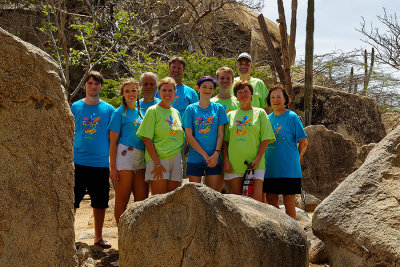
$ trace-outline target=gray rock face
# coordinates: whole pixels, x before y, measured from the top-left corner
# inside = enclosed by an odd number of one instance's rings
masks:
[[[308,266],[307,240],[303,229],[292,219],[275,208],[242,196],[230,195],[223,195],[201,184],[188,183],[182,187],[168,194],[154,196],[143,201],[134,203],[121,217],[119,228],[119,238],[120,266]]]
[[[375,100],[368,97],[352,94],[336,90],[318,86],[314,86],[312,124],[315,125],[323,125],[330,130],[340,133],[347,139],[353,140],[360,146],[372,143],[378,143],[381,139],[385,137],[386,133],[379,109]],[[304,100],[303,95],[304,85],[297,84],[293,88],[296,93],[296,111],[298,111],[299,115],[303,115]]]
[[[306,192],[320,199],[324,199],[350,174],[355,170],[354,166],[357,159],[357,146],[353,141],[343,138],[342,135],[327,129],[321,125],[313,125],[305,128],[308,138],[308,145],[307,150],[302,159],[302,171],[303,175],[302,182],[302,186]]]
[[[357,170],[346,178],[331,195],[324,200],[317,208],[313,216],[313,233],[326,244],[329,250],[329,258],[331,266],[399,266],[400,262],[400,126],[394,130],[372,149],[363,165]]]
[[[49,56],[40,50],[12,36],[0,28],[0,123],[1,127],[0,148],[0,266],[73,266],[77,264],[75,255],[73,219],[73,139],[74,123],[56,66],[50,61]]]

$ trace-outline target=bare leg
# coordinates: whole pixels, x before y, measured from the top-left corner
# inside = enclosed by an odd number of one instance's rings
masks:
[[[226,191],[228,194],[232,194],[231,183],[231,181],[229,180],[224,180],[224,183]]]
[[[117,225],[118,225],[120,216],[125,210],[129,201],[132,190],[134,175],[133,171],[129,170],[122,170],[118,172],[119,180],[120,181],[114,182],[115,188],[115,203],[114,214]]]
[[[167,193],[167,184],[168,180],[162,179],[164,180],[154,180],[150,181],[150,183],[152,195]]]
[[[268,194],[267,192],[266,197],[266,199],[268,204],[273,206],[279,209],[279,195],[277,194]]]
[[[133,186],[132,190],[134,195],[134,202],[143,200],[147,198],[149,193],[149,188],[148,183],[145,182],[145,169],[141,169],[134,172],[133,177]]]
[[[188,174],[189,182],[201,183],[201,178],[203,177],[199,176],[195,176],[189,175]]]
[[[263,201],[261,202],[266,203],[267,203],[266,194],[267,193],[263,193]]]
[[[296,219],[295,201],[295,195],[283,195],[283,201],[285,206],[286,214],[293,218],[294,219]]]
[[[241,195],[242,193],[241,187],[242,179],[244,178],[240,177],[236,177],[238,178],[231,179],[230,182],[231,192],[232,194]]]
[[[94,241],[95,243],[99,240],[103,238],[102,235],[102,231],[104,222],[105,214],[105,209],[95,208],[93,208],[94,220],[94,230],[95,234]]]
[[[263,181],[258,179],[255,179],[254,182],[253,193],[251,197],[256,200],[262,202],[263,188]]]
[[[219,192],[223,189],[220,186],[221,175],[208,175],[206,179],[206,185],[214,190]]]
[[[167,184],[167,188],[168,192],[170,192],[174,190],[180,186],[181,186],[181,182],[174,181],[170,180],[168,180]]]

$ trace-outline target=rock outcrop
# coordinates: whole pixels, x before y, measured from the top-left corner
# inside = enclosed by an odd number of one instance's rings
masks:
[[[331,266],[400,266],[400,125],[378,144],[374,147],[361,167],[346,178],[331,195],[326,198],[316,209],[313,218],[313,233],[327,245],[329,252],[329,259]]]
[[[327,128],[343,135],[344,138],[352,140],[360,146],[372,143],[377,143],[385,137],[386,133],[385,129],[377,103],[374,99],[364,96],[357,95],[323,87],[318,86],[314,86],[313,97],[313,102],[312,125],[323,125]],[[299,115],[303,115],[304,99],[304,85],[297,84],[292,87],[296,93],[296,110]]]
[[[73,190],[73,143],[74,123],[56,66],[45,53],[13,36],[0,28],[0,123],[1,127],[0,148],[0,266],[73,266],[77,264],[74,245]]]
[[[119,228],[119,247],[120,257],[119,262],[121,266],[290,266],[308,266],[307,245],[306,237],[302,228],[291,218],[275,208],[245,197],[233,195],[223,195],[201,184],[189,183],[168,194],[154,196],[143,201],[134,203],[121,217]]]
[[[344,138],[341,134],[335,132],[327,129],[321,125],[314,125],[304,128],[308,137],[309,142],[307,150],[302,159],[302,171],[303,175],[302,182],[302,186],[306,192],[320,199],[324,199],[350,174],[355,170],[355,165],[357,158],[357,146],[355,142]]]

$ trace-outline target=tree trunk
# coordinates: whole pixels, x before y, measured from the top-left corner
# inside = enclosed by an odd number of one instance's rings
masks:
[[[354,80],[354,67],[351,67],[350,75],[349,80],[349,87],[348,92],[351,93],[352,93],[352,91]]]
[[[270,35],[264,18],[262,14],[258,15],[258,20],[262,34],[266,43],[272,59],[274,67],[278,74],[281,83],[285,85],[285,77],[284,72],[282,68],[282,64],[276,52],[272,42],[271,35]]]
[[[295,52],[295,47],[296,31],[297,15],[297,11],[298,1],[296,0],[292,0],[292,4],[291,8],[292,8],[291,20],[290,31],[289,48],[288,52],[290,64],[291,66],[294,64],[295,60],[296,53]]]
[[[282,0],[278,0],[279,25],[281,41],[282,59],[284,68],[285,78],[286,83],[284,85],[290,98],[291,98],[292,102],[289,103],[288,107],[289,109],[294,111],[294,104],[295,96],[293,92],[292,87],[290,71],[290,65],[288,53],[288,44],[287,31],[285,15],[284,10],[283,2]]]
[[[314,37],[313,39],[314,31],[314,0],[308,0],[307,18],[306,31],[306,35],[305,58],[305,79],[304,94],[304,98],[305,126],[311,125],[312,111],[313,87],[313,57]]]
[[[368,69],[368,56],[366,48],[364,51],[364,86],[362,91],[361,92],[362,95],[366,95],[368,89],[368,85],[371,78],[373,69],[374,61],[374,48],[372,48],[371,55],[371,60],[369,70]]]

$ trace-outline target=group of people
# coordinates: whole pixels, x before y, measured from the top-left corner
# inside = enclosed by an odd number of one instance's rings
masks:
[[[286,108],[290,100],[284,88],[278,84],[269,90],[261,80],[250,76],[253,66],[252,58],[248,53],[241,53],[237,59],[237,70],[240,76],[235,78],[233,70],[228,67],[219,68],[214,78],[210,76],[203,77],[197,81],[196,91],[185,85],[182,80],[186,68],[184,58],[174,57],[169,62],[169,76],[158,81],[158,77],[152,72],[143,73],[138,81],[131,78],[124,80],[120,88],[123,105],[116,109],[99,99],[99,92],[103,83],[103,75],[94,71],[90,72],[84,82],[87,97],[74,103],[71,107],[75,120],[74,160],[75,168],[75,210],[79,205],[86,191],[90,194],[94,216],[95,235],[94,243],[103,248],[108,248],[112,245],[102,238],[102,233],[105,211],[108,207],[109,177],[113,181],[115,189],[115,206],[114,213],[117,224],[128,203],[132,192],[135,201],[141,201],[148,197],[150,190],[152,195],[166,193],[174,190],[181,185],[184,176],[188,177],[190,182],[202,182],[218,192],[225,188],[228,193],[242,194],[243,175],[250,171],[253,180],[251,197],[279,208],[279,194],[283,194],[286,212],[290,217],[296,218],[294,195],[301,193],[301,177],[300,158],[307,148],[307,138],[300,119],[295,113]],[[217,95],[213,97],[217,85],[219,90]],[[270,106],[272,113],[267,115]],[[141,92],[144,98],[139,98]]]

